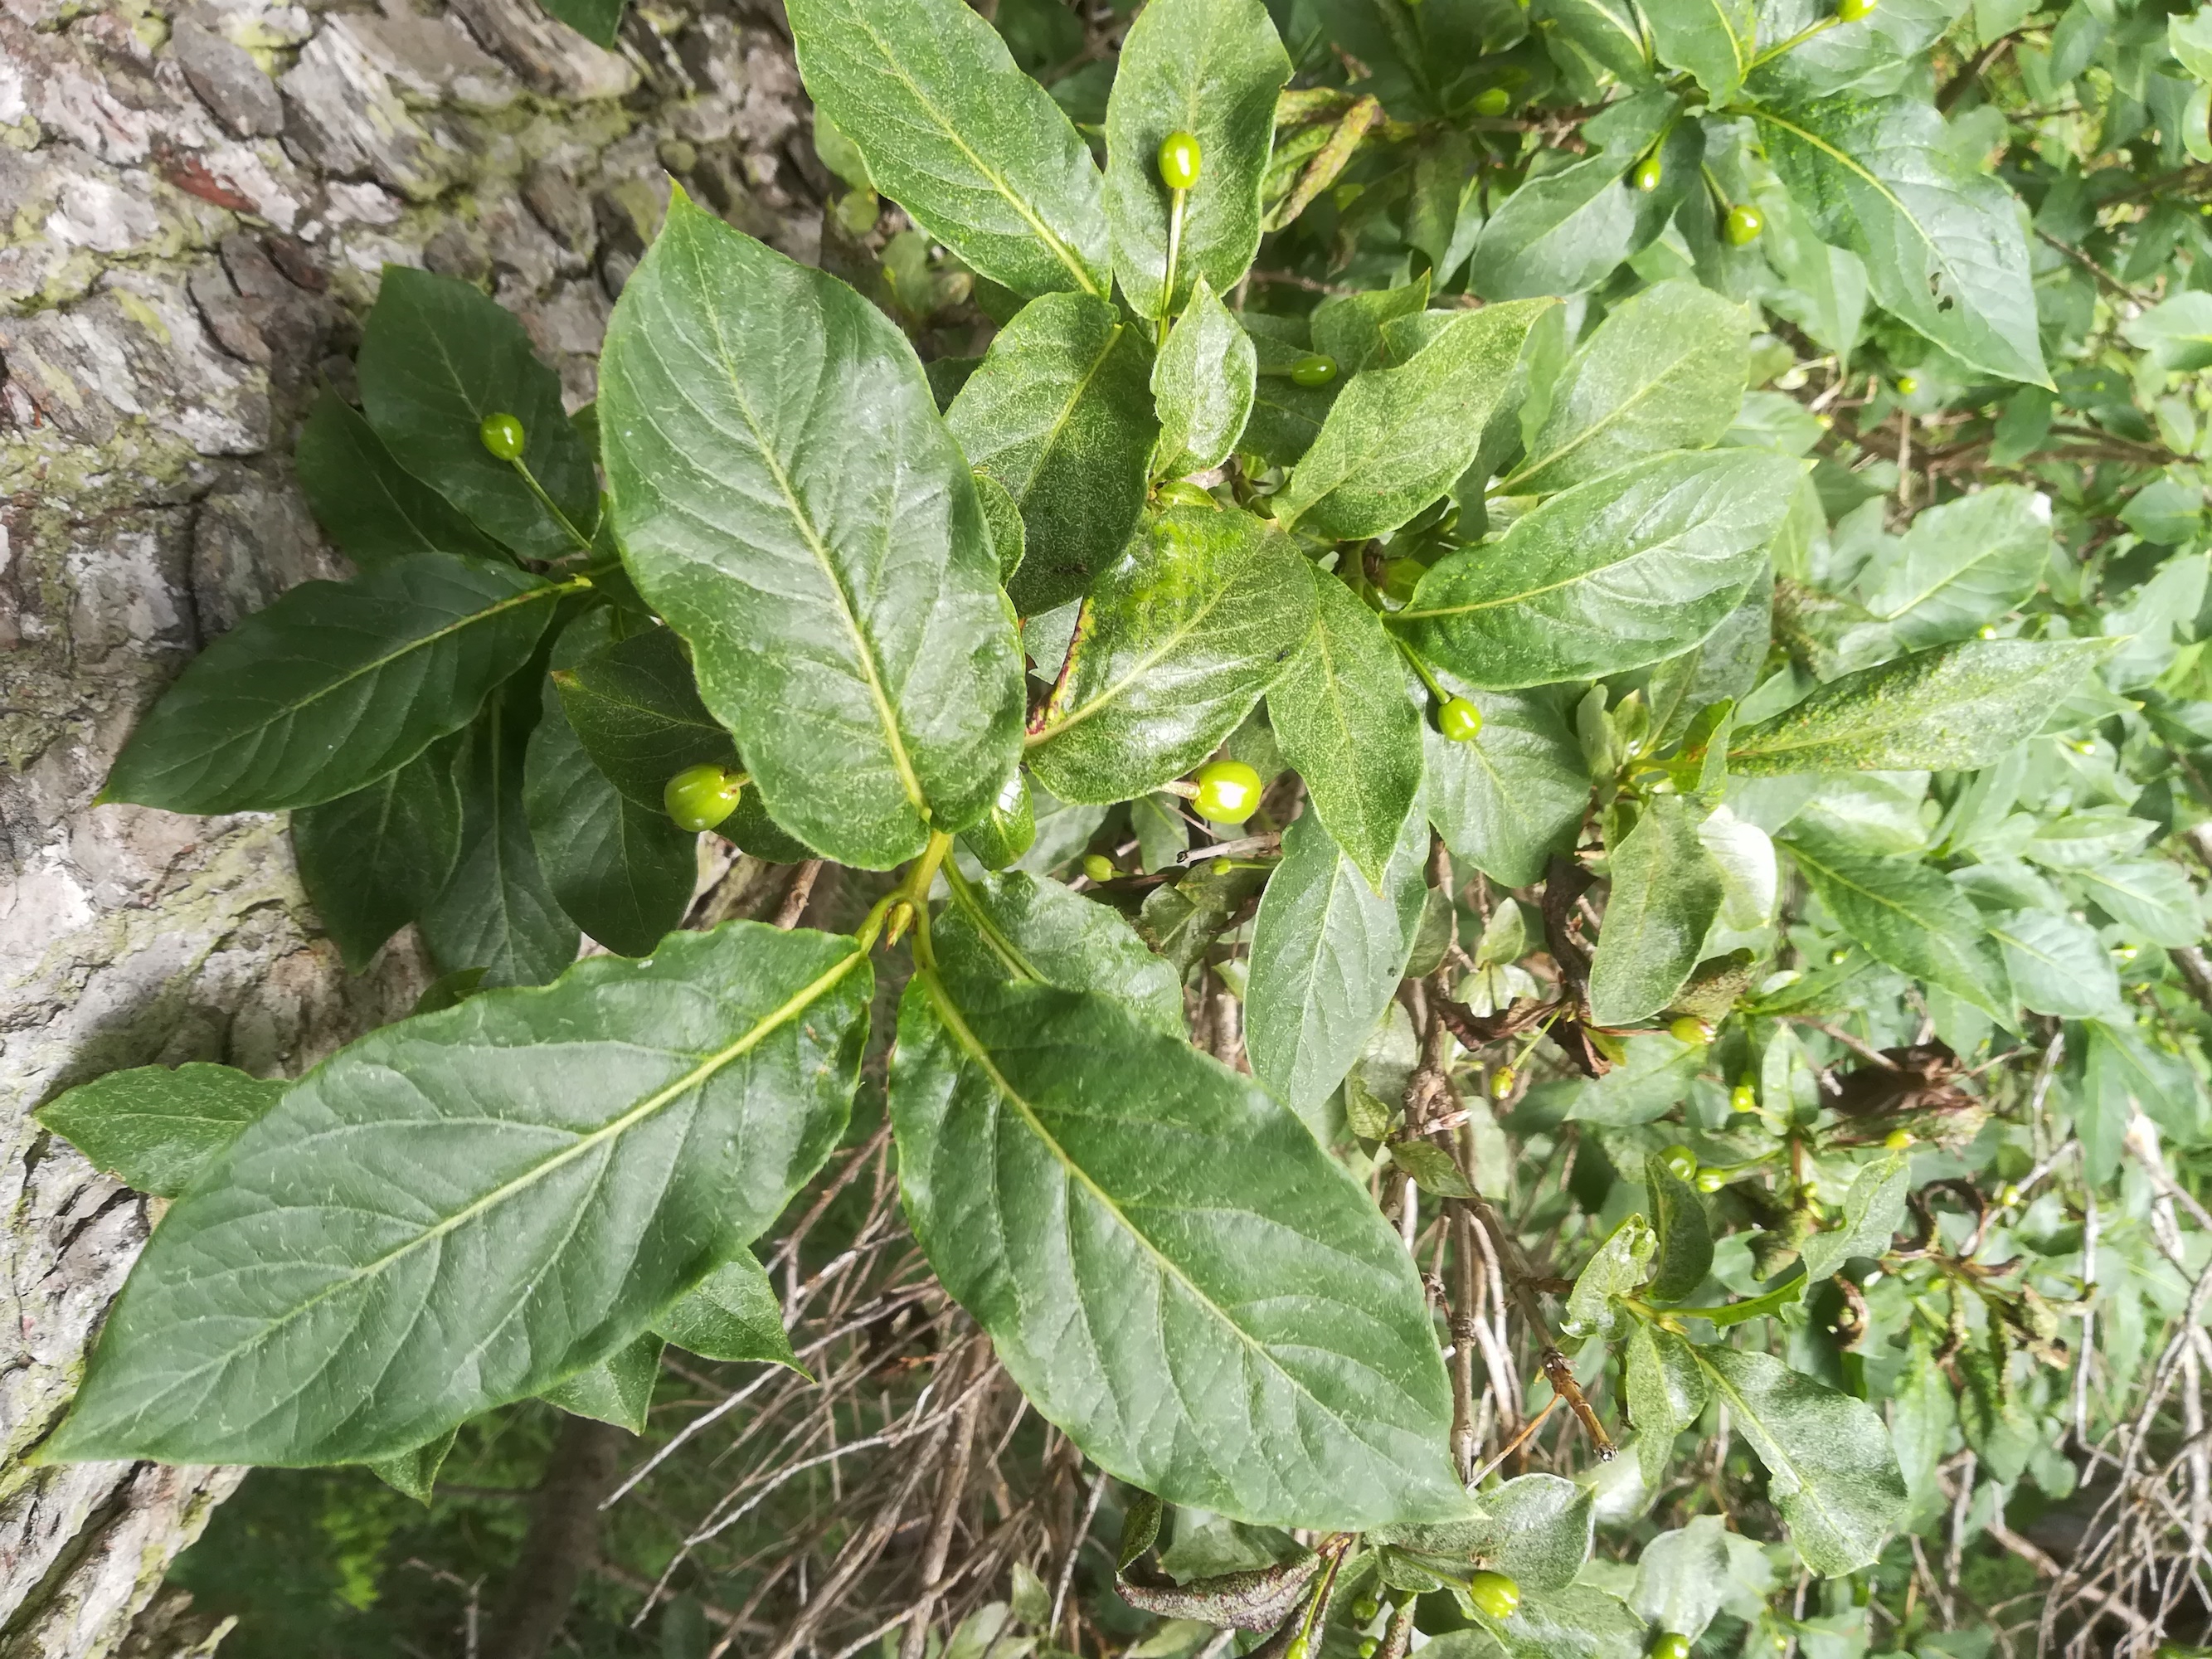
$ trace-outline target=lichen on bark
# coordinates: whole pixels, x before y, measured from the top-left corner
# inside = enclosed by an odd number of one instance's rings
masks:
[[[28,1112],[64,1086],[121,1066],[208,1058],[289,1076],[409,1005],[426,971],[410,935],[358,979],[347,976],[301,893],[279,817],[194,819],[92,800],[131,722],[199,646],[299,580],[344,574],[292,482],[287,456],[307,404],[324,383],[347,388],[359,322],[386,261],[477,280],[517,313],[577,404],[592,395],[596,349],[611,303],[659,220],[672,174],[735,223],[800,258],[817,258],[826,185],[775,0],[633,15],[617,52],[601,52],[520,0],[304,7],[276,0],[0,0],[0,1259],[18,1349],[0,1369],[0,1659],[88,1659],[118,1650],[153,1659],[210,1651],[222,1630],[159,1586],[168,1563],[236,1481],[236,1471],[120,1465],[41,1467],[23,1459],[60,1418],[109,1304],[153,1220],[147,1206],[32,1123]]]

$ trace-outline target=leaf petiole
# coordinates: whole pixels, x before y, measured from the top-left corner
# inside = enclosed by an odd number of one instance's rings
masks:
[[[518,455],[508,459],[508,462],[544,509],[574,543],[580,550],[588,554],[593,550],[593,543],[582,533],[544,489],[523,459]]]

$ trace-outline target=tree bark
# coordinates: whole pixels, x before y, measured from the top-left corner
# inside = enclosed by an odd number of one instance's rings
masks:
[[[534,1501],[532,1522],[485,1648],[486,1659],[544,1659],[564,1622],[582,1575],[596,1556],[601,1522],[599,1504],[617,1482],[626,1431],[607,1423],[572,1416],[563,1424]]]
[[[355,1035],[406,1011],[426,975],[410,934],[359,978],[347,976],[299,891],[281,816],[190,818],[92,800],[136,716],[203,643],[300,580],[346,574],[293,484],[288,456],[307,404],[324,381],[349,391],[359,323],[386,261],[478,280],[520,316],[578,404],[592,395],[595,354],[610,304],[663,211],[670,173],[735,223],[801,259],[817,257],[826,185],[775,0],[710,0],[629,21],[619,51],[604,52],[520,0],[306,6],[277,0],[191,0],[170,11],[112,0],[0,0],[0,1206],[9,1346],[0,1352],[0,1659],[87,1659],[121,1650],[152,1659],[208,1650],[221,1633],[171,1594],[138,1617],[238,1471],[125,1464],[35,1467],[23,1459],[53,1427],[158,1207],[101,1176],[27,1115],[62,1088],[121,1066],[212,1058],[267,1076],[295,1074]]]

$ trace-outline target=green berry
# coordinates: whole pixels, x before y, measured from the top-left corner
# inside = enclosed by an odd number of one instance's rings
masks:
[[[1911,1147],[1915,1142],[1915,1138],[1910,1130],[1901,1127],[1892,1130],[1884,1137],[1883,1146],[1889,1150],[1901,1150]]]
[[[1448,740],[1462,743],[1474,740],[1480,732],[1484,722],[1480,708],[1466,697],[1454,696],[1443,704],[1438,714],[1438,729]]]
[[[1289,371],[1290,379],[1297,386],[1311,388],[1324,386],[1334,381],[1339,372],[1339,367],[1334,357],[1322,354],[1315,353],[1304,356],[1294,362]]]
[[[1503,1101],[1511,1094],[1516,1080],[1515,1069],[1510,1066],[1500,1066],[1492,1075],[1488,1091],[1493,1099]]]
[[[1662,1632],[1655,1638],[1650,1648],[1650,1659],[1688,1659],[1692,1644],[1686,1636],[1674,1632]]]
[[[1729,1183],[1730,1177],[1726,1170],[1713,1167],[1704,1167],[1697,1172],[1694,1183],[1699,1191],[1709,1194],[1717,1193]]]
[[[694,832],[713,830],[728,817],[738,805],[744,782],[744,775],[728,773],[717,764],[707,763],[685,769],[670,778],[664,788],[664,804],[670,817],[683,830]]]
[[[1364,1625],[1374,1620],[1380,1613],[1380,1602],[1373,1595],[1361,1597],[1353,1602],[1351,1611],[1354,1622]]]
[[[1201,151],[1198,137],[1184,130],[1170,133],[1162,142],[1158,153],[1158,165],[1162,179],[1171,190],[1187,191],[1194,187],[1200,175]]]
[[[1511,107],[1512,100],[1510,94],[1503,87],[1492,87],[1480,93],[1474,100],[1474,108],[1478,115],[1488,118],[1502,116]]]
[[[1756,1112],[1758,1105],[1757,1092],[1753,1085],[1747,1081],[1737,1084],[1731,1091],[1730,1103],[1732,1110],[1741,1115]]]
[[[1836,15],[1840,21],[1849,23],[1863,20],[1875,9],[1876,0],[1838,0]]]
[[[1911,398],[1919,391],[1919,382],[1915,375],[1909,374],[1898,375],[1895,384],[1899,397]]]
[[[1689,1182],[1694,1179],[1699,1166],[1698,1160],[1694,1152],[1685,1146],[1678,1144],[1665,1148],[1660,1154],[1662,1163],[1680,1180]]]
[[[1117,872],[1113,861],[1103,854],[1092,854],[1085,856],[1081,863],[1085,873],[1094,884],[1103,884],[1113,879]]]
[[[1756,240],[1763,229],[1763,216],[1756,208],[1746,204],[1738,204],[1729,208],[1723,223],[1723,234],[1731,246],[1744,246]]]
[[[1634,172],[1633,181],[1636,190],[1647,193],[1656,191],[1662,179],[1662,166],[1661,157],[1655,152],[1639,162]]]
[[[1667,1029],[1674,1040],[1686,1047],[1702,1047],[1710,1043],[1712,1035],[1711,1028],[1705,1021],[1686,1015],[1674,1019]]]
[[[1511,1618],[1519,1605],[1520,1593],[1516,1582],[1507,1575],[1486,1571],[1476,1573],[1469,1584],[1468,1595],[1474,1607],[1490,1618],[1502,1621]]]
[[[1215,761],[1200,769],[1196,776],[1198,793],[1195,802],[1198,811],[1207,822],[1233,826],[1243,824],[1258,807],[1262,786],[1258,773],[1250,766],[1237,761]]]
[[[1359,1659],[1372,1659],[1379,1648],[1379,1643],[1376,1638],[1369,1638],[1361,1640],[1358,1646],[1357,1652]]]
[[[498,459],[511,461],[517,459],[523,454],[526,446],[526,434],[522,422],[512,413],[497,412],[485,416],[480,423],[479,434],[484,448]]]

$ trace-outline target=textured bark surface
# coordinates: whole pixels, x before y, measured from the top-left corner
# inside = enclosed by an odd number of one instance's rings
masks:
[[[132,721],[199,646],[297,580],[344,572],[292,483],[288,458],[305,405],[324,379],[346,387],[358,325],[386,261],[477,279],[519,314],[578,403],[592,395],[594,356],[611,302],[662,211],[669,173],[736,223],[803,259],[819,249],[823,174],[774,0],[632,17],[619,52],[601,52],[520,0],[330,6],[258,0],[0,0],[0,1295],[15,1340],[0,1348],[0,1659],[207,1652],[221,1632],[170,1592],[149,1607],[168,1563],[236,1481],[235,1471],[118,1465],[40,1468],[24,1461],[64,1409],[104,1314],[155,1218],[27,1116],[62,1087],[118,1066],[205,1058],[288,1076],[409,1006],[425,974],[410,934],[359,980],[346,976],[300,894],[281,817],[198,819],[90,802]]]

